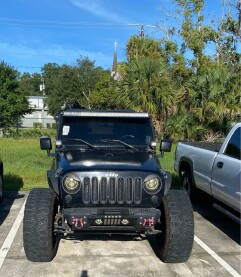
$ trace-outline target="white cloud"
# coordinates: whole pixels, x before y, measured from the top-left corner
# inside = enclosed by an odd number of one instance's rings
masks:
[[[104,1],[99,2],[98,0],[93,1],[87,0],[71,0],[72,4],[73,4],[79,8],[92,14],[105,19],[116,22],[121,23],[125,23],[129,21],[127,19],[108,9],[104,7]]]

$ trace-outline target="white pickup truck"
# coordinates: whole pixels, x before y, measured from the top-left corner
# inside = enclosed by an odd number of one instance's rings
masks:
[[[186,142],[179,142],[177,146],[175,157],[175,169],[181,177],[182,186],[187,192],[191,199],[195,198],[200,189],[205,192],[214,197],[214,207],[240,223],[241,201],[241,123],[236,123],[229,133],[223,143],[196,142],[192,143]]]

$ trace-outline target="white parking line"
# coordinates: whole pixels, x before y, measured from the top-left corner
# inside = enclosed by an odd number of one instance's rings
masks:
[[[236,271],[226,262],[216,253],[210,248],[202,241],[199,238],[195,236],[194,239],[196,243],[200,246],[209,254],[224,268],[233,276],[236,277],[241,277],[241,275]]]
[[[11,229],[2,246],[0,250],[0,270],[2,266],[8,252],[13,242],[18,230],[23,219],[24,214],[24,210],[26,201],[26,199]]]

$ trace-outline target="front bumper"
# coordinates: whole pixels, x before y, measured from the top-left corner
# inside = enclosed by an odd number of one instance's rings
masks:
[[[128,232],[132,231],[137,232],[144,232],[149,229],[150,231],[156,223],[159,222],[161,213],[159,209],[151,208],[112,208],[68,208],[63,210],[63,214],[69,226],[71,227],[72,231],[101,231],[105,232],[110,231],[119,231]]]

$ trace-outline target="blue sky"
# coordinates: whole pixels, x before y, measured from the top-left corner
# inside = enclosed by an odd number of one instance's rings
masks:
[[[80,55],[84,56],[88,56],[91,60],[95,60],[97,65],[107,68],[111,68],[113,58],[114,42],[117,41],[118,61],[125,60],[125,46],[131,35],[137,34],[141,26],[131,24],[136,24],[157,25],[163,17],[161,10],[169,11],[170,6],[168,0],[67,0],[9,0],[0,2],[0,59],[13,66],[21,72],[40,72],[40,67],[49,62],[73,64]],[[220,7],[220,0],[206,0],[206,10],[218,17],[221,13]],[[144,31],[148,34],[160,39],[163,35],[160,29],[146,26]]]

